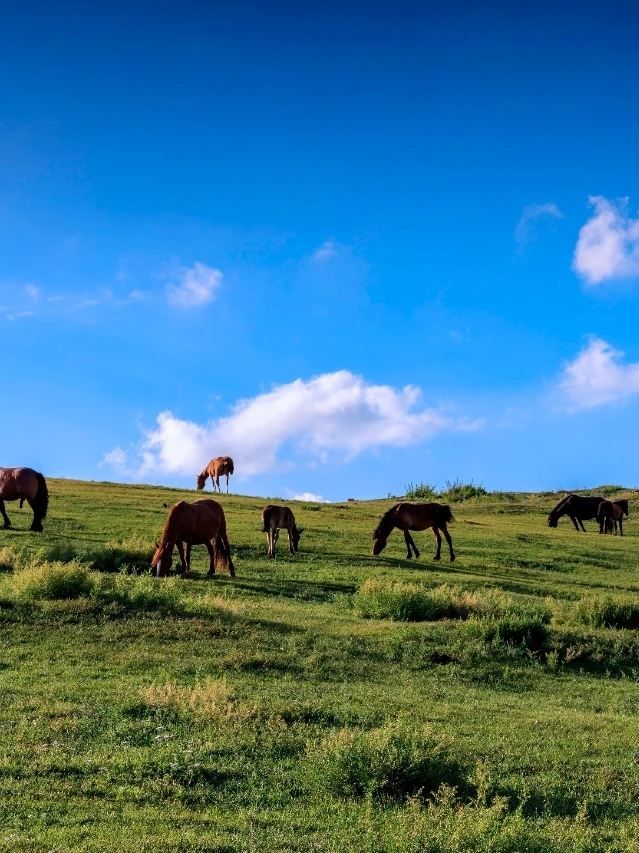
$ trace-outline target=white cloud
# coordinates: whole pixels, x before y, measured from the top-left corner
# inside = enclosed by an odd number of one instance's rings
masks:
[[[438,409],[430,408],[416,409],[421,393],[414,385],[396,389],[390,386],[369,384],[361,377],[344,370],[305,380],[299,379],[252,398],[238,402],[229,415],[207,424],[200,424],[178,418],[169,411],[159,414],[155,428],[145,433],[139,448],[139,476],[151,473],[191,475],[200,470],[207,460],[216,454],[228,454],[234,457],[237,472],[243,477],[266,472],[285,465],[279,455],[284,450],[289,460],[302,454],[306,461],[336,462],[382,446],[405,446],[425,440],[445,430],[471,430],[479,425],[462,418],[453,417]]]
[[[105,454],[100,464],[101,467],[107,466],[122,472],[126,471],[129,466],[128,454],[121,447],[116,447],[109,452]]]
[[[170,303],[181,308],[194,308],[208,304],[214,299],[222,282],[223,274],[220,270],[209,267],[197,261],[191,268],[180,268],[176,283],[167,287],[167,298]]]
[[[555,203],[551,202],[541,204],[529,205],[524,208],[522,215],[515,229],[515,239],[521,249],[534,240],[538,235],[539,226],[543,223],[549,220],[554,220],[563,218],[563,213]]]
[[[24,289],[25,294],[31,302],[38,302],[40,298],[41,294],[41,290],[38,286],[31,284],[27,284]]]
[[[321,503],[326,502],[324,498],[320,495],[310,492],[303,492],[295,495],[291,498],[293,500],[305,502]]]
[[[610,280],[639,277],[639,219],[632,219],[628,213],[628,198],[611,201],[601,196],[591,196],[588,201],[596,208],[594,214],[580,230],[573,258],[573,268],[589,285],[597,285]]]
[[[607,342],[599,338],[592,338],[587,345],[572,362],[567,364],[560,378],[558,389],[563,403],[569,410],[575,411],[613,404],[624,400],[639,393],[639,363],[623,364],[623,352],[616,350]]]
[[[338,245],[335,240],[330,239],[325,241],[314,251],[311,257],[312,261],[320,263],[325,262],[335,257],[338,253]]]

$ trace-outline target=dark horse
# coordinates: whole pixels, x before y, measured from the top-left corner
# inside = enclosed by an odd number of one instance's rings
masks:
[[[33,511],[33,519],[30,529],[40,533],[43,529],[42,522],[47,513],[49,496],[46,482],[42,474],[30,468],[0,468],[0,514],[3,519],[5,529],[11,527],[11,522],[5,510],[4,501],[10,501],[19,500],[21,509],[25,499]]]
[[[210,559],[209,574],[215,574],[216,568],[227,568],[232,578],[236,574],[231,558],[230,547],[227,535],[225,517],[222,507],[215,500],[199,500],[190,504],[182,501],[173,506],[170,511],[164,528],[162,538],[152,559],[151,568],[158,577],[168,574],[171,567],[173,550],[177,546],[184,576],[189,574],[191,547],[195,545],[206,545]]]
[[[615,501],[604,500],[599,504],[597,519],[599,523],[599,531],[601,534],[614,531],[616,535],[618,524],[620,535],[623,536],[623,516],[629,517],[628,499],[623,499]]]
[[[583,521],[597,518],[600,503],[605,499],[600,496],[583,496],[571,494],[561,500],[550,512],[548,518],[548,526],[553,527],[558,527],[559,518],[566,514],[570,518],[576,530],[585,532]]]
[[[411,549],[417,559],[420,555],[409,531],[419,531],[432,528],[437,542],[437,547],[434,559],[439,561],[441,549],[441,539],[440,530],[444,535],[449,546],[451,562],[455,559],[451,537],[447,528],[447,523],[454,520],[453,515],[449,506],[436,503],[406,503],[402,502],[395,505],[382,516],[377,527],[373,533],[373,555],[377,556],[386,546],[388,537],[394,528],[398,528],[404,532],[404,536],[407,547],[407,558],[412,559]]]
[[[262,532],[266,533],[267,539],[268,557],[275,557],[275,546],[277,542],[280,529],[286,529],[288,534],[289,550],[291,554],[295,554],[299,549],[299,540],[303,529],[297,527],[294,515],[290,508],[286,506],[274,505],[267,505],[262,512],[262,517],[263,525]]]

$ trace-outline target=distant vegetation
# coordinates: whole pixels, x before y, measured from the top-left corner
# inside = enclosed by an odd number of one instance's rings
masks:
[[[439,490],[433,485],[424,482],[407,484],[405,488],[405,497],[410,500],[428,501],[459,502],[474,498],[488,495],[487,490],[480,484],[474,484],[471,480],[468,484],[457,479],[453,481],[446,481],[445,488]]]

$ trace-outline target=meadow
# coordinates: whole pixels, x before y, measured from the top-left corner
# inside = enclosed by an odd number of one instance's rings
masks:
[[[155,579],[145,573],[168,506],[196,493],[172,489],[52,480],[50,512],[42,535],[29,534],[30,511],[7,505],[15,529],[0,532],[0,697],[0,849],[16,851],[120,850],[231,851],[639,851],[639,615],[638,538],[633,516],[639,493],[609,488],[607,494],[631,499],[631,513],[624,537],[598,536],[594,522],[580,535],[565,518],[556,530],[546,527],[546,516],[561,494],[484,493],[453,504],[456,562],[432,562],[432,534],[414,534],[423,556],[408,562],[402,535],[396,530],[381,557],[370,556],[371,530],[393,499],[339,504],[291,504],[303,529],[299,554],[291,558],[280,536],[277,560],[268,560],[259,515],[265,499],[222,495],[238,578],[206,578],[206,549],[194,548],[192,578]]]

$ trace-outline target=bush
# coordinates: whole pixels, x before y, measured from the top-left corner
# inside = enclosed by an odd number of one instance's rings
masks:
[[[13,579],[13,591],[20,600],[50,600],[73,599],[90,595],[94,582],[87,567],[80,563],[73,561],[69,563],[34,563],[16,574]]]
[[[446,481],[446,488],[441,492],[440,497],[444,502],[459,502],[478,497],[486,496],[489,492],[480,484],[474,484],[472,480],[467,484],[459,480],[453,481]]]
[[[412,500],[435,501],[439,496],[435,486],[429,484],[424,482],[418,483],[408,483],[405,488],[405,497]]]
[[[595,598],[583,600],[577,607],[577,615],[583,623],[597,627],[624,629],[639,629],[639,603],[609,596],[604,598]]]
[[[313,784],[338,797],[357,797],[371,796],[379,798],[403,799],[413,795],[426,796],[436,792],[442,784],[454,787],[464,794],[468,793],[470,769],[468,765],[455,756],[447,742],[430,732],[407,732],[397,728],[381,728],[366,732],[343,729],[325,738],[308,753],[308,771]]]

